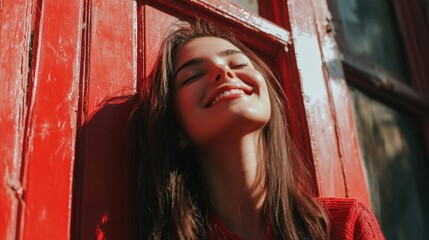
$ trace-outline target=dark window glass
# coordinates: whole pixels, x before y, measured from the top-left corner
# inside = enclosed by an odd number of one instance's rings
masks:
[[[345,45],[343,50],[372,64],[374,64],[390,72],[390,73],[406,83],[410,83],[408,70],[402,37],[400,33],[394,7],[392,0],[336,0],[342,25],[342,29],[338,29],[338,32],[343,34],[345,41]]]
[[[350,87],[349,92],[352,100],[355,120],[359,138],[360,147],[366,171],[366,176],[371,198],[372,209],[379,220],[383,231],[388,239],[429,239],[428,202],[428,162],[425,152],[423,131],[419,119],[389,107],[371,98],[354,88]]]

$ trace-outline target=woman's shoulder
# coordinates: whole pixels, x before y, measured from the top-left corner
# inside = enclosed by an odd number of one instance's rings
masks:
[[[327,214],[330,220],[331,239],[384,239],[378,223],[375,217],[368,207],[364,204],[356,199],[340,198],[316,198],[321,203]]]

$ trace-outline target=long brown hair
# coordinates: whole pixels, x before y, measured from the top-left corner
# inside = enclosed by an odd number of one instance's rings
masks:
[[[200,183],[200,177],[193,161],[192,151],[191,147],[183,148],[180,144],[179,127],[174,112],[174,62],[181,46],[192,39],[208,36],[218,37],[229,41],[244,52],[266,79],[271,103],[271,118],[263,129],[262,142],[266,189],[265,211],[270,220],[273,239],[328,239],[329,223],[322,208],[314,199],[303,191],[303,186],[307,184],[304,179],[307,175],[302,160],[295,151],[289,136],[285,115],[286,98],[279,82],[265,63],[249,49],[236,39],[231,32],[218,30],[213,24],[198,22],[194,25],[182,24],[163,41],[157,62],[149,77],[142,84],[138,109],[138,133],[141,152],[140,159],[138,191],[140,226],[140,236],[144,239],[204,239],[210,237],[210,227],[207,220],[208,205]]]

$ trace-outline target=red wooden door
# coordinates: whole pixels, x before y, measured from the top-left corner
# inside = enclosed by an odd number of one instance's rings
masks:
[[[0,72],[5,86],[0,89],[1,107],[0,129],[4,136],[1,140],[1,161],[0,211],[5,213],[0,222],[0,239],[91,239],[95,238],[132,239],[135,232],[134,215],[135,170],[133,132],[134,123],[129,120],[133,99],[125,96],[134,94],[153,66],[161,40],[170,25],[178,20],[187,20],[197,16],[235,29],[240,39],[267,60],[280,76],[289,100],[288,119],[294,140],[307,160],[314,178],[312,190],[322,196],[354,197],[368,203],[368,196],[362,171],[355,132],[345,84],[341,74],[325,68],[326,63],[339,64],[334,41],[326,32],[324,21],[326,1],[298,0],[271,0],[269,5],[260,4],[260,17],[226,1],[215,0],[147,1],[117,1],[85,0],[60,2],[51,0],[6,2],[1,7],[1,45]]]

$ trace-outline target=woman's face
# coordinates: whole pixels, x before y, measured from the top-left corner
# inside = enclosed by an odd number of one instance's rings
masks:
[[[176,113],[184,133],[193,144],[204,147],[216,141],[221,141],[226,137],[232,137],[253,132],[263,128],[270,118],[271,111],[268,91],[266,81],[260,72],[256,70],[249,58],[239,49],[228,41],[214,37],[202,37],[191,40],[183,45],[178,53],[174,68],[175,74],[175,101]]]

